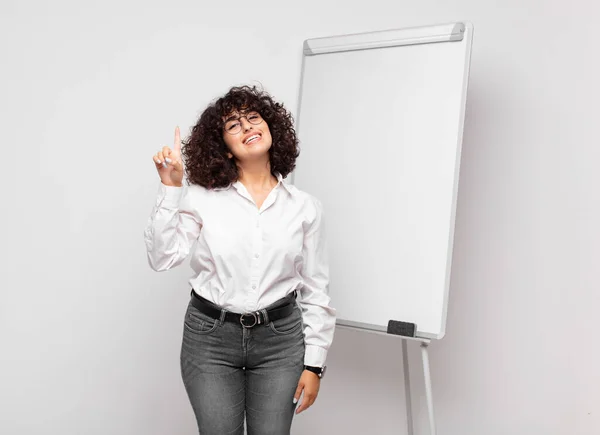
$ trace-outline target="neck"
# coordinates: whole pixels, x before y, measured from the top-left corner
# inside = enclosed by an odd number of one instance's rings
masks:
[[[252,163],[238,164],[239,172],[239,181],[248,188],[255,190],[271,190],[277,183],[277,179],[271,174],[270,163],[267,159],[266,165],[264,162],[259,163],[257,162]]]

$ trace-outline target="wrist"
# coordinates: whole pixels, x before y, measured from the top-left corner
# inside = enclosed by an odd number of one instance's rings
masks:
[[[320,367],[315,366],[311,366],[305,365],[303,369],[311,372],[318,376],[320,378],[322,378],[324,375],[326,371],[326,366]]]

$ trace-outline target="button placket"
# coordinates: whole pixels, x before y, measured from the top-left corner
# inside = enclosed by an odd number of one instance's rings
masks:
[[[250,289],[247,301],[247,307],[249,311],[254,309],[257,305],[258,301],[258,292],[257,290],[259,285],[260,271],[260,260],[262,233],[260,226],[261,212],[257,209],[256,224],[253,233],[252,241],[251,260],[251,266]]]

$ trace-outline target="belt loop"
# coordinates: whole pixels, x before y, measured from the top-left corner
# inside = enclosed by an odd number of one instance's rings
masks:
[[[264,324],[265,325],[267,325],[269,323],[269,319],[267,310],[265,309],[263,309],[259,311],[263,314]]]
[[[221,309],[221,312],[219,320],[221,326],[222,325],[223,325],[226,314],[226,310],[225,309]]]

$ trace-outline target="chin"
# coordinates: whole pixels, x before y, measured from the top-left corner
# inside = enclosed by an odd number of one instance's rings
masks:
[[[260,140],[259,142],[255,144],[245,145],[245,149],[249,151],[256,152],[268,152],[271,147],[271,143],[264,143]]]

